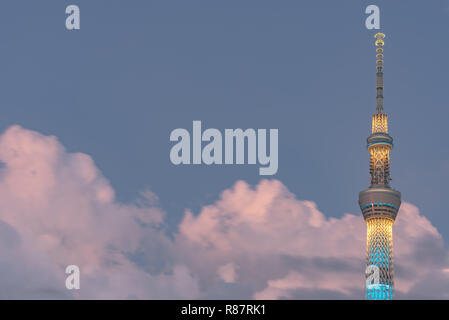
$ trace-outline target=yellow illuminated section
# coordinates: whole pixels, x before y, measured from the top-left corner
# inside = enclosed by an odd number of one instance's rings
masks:
[[[377,113],[372,116],[372,133],[388,133],[388,115],[386,114],[381,113]]]
[[[383,142],[379,142],[368,145],[368,149],[370,153],[370,167],[371,183],[372,185],[383,184],[388,185],[390,180],[390,150],[392,149],[392,145],[388,143]],[[388,115],[383,113],[377,113],[372,115],[372,134],[388,134]]]
[[[372,185],[383,184],[388,184],[390,177],[390,157],[389,153],[390,151],[390,147],[382,146],[377,146],[369,148],[370,156],[370,174],[372,179],[371,183]]]
[[[371,247],[378,244],[384,247],[392,247],[392,229],[394,221],[392,219],[384,218],[371,218],[366,221],[367,229],[367,246],[368,252]]]
[[[374,170],[379,169],[383,169],[389,166],[389,148],[385,147],[375,147],[370,149],[370,154],[371,166]]]

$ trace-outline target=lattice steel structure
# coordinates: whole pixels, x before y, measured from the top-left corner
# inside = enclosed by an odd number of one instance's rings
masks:
[[[390,187],[390,152],[393,147],[393,139],[388,133],[388,116],[383,111],[383,50],[385,34],[378,32],[375,36],[377,75],[376,87],[377,93],[377,103],[376,112],[372,117],[372,133],[367,139],[367,148],[370,154],[370,184],[369,188],[359,193],[359,204],[367,226],[367,255],[366,260],[367,272],[366,276],[368,280],[365,289],[365,298],[369,300],[390,300],[393,296],[394,273],[393,266],[393,235],[392,228],[401,203],[401,194]]]

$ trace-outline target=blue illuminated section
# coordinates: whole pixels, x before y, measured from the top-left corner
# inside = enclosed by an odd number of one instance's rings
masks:
[[[366,287],[366,293],[365,291],[366,299],[369,300],[392,300],[392,287],[386,284],[380,284],[374,285],[374,284]]]
[[[372,205],[384,206],[388,206],[396,209],[399,210],[399,208],[398,207],[391,204],[385,203],[371,203],[367,204],[361,207],[361,211],[362,210],[367,207],[374,206]]]
[[[374,245],[368,253],[368,265],[376,265],[379,269],[379,274],[387,272],[388,274],[391,267],[391,251],[389,247],[390,246]],[[366,286],[365,291],[365,298],[368,300],[392,300],[393,292],[392,279],[384,280],[380,280],[385,277],[379,277],[380,283],[376,284],[370,284]],[[385,237],[378,235],[376,240],[380,242],[388,241],[387,237]]]
[[[367,148],[369,148],[371,146],[379,144],[386,144],[392,147],[393,147],[393,144],[389,142],[385,141],[377,141],[369,144],[367,144]]]

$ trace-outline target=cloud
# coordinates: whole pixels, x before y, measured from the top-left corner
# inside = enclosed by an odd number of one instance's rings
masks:
[[[345,214],[339,218],[327,218],[312,201],[299,200],[278,180],[262,180],[255,188],[240,180],[230,189],[224,190],[216,202],[203,207],[197,214],[187,211],[175,234],[169,237],[164,232],[164,212],[158,207],[157,196],[149,191],[144,191],[135,205],[116,201],[113,189],[87,154],[67,152],[55,137],[48,136],[13,125],[0,136],[0,214],[0,298],[51,298],[122,299],[131,298],[150,299],[173,298],[193,299],[200,298],[227,299],[251,298],[262,299],[322,299],[363,298],[365,237],[365,226],[361,215]],[[437,229],[412,204],[403,203],[394,227],[396,298],[449,298],[449,266],[443,240]],[[81,272],[81,290],[70,291],[65,288],[65,267],[72,264],[79,265]]]
[[[222,266],[218,268],[217,273],[222,280],[227,283],[232,283],[236,282],[236,268],[234,264],[232,263],[227,263],[229,264],[222,265]]]
[[[55,137],[42,135],[13,125],[0,138],[0,159],[4,165],[0,172],[0,237],[0,267],[3,271],[0,277],[0,298],[59,298],[70,297],[74,294],[84,298],[119,298],[138,297],[142,298],[185,297],[194,297],[197,291],[195,281],[185,266],[173,265],[156,275],[152,275],[134,263],[130,256],[139,251],[145,241],[153,241],[159,250],[170,251],[170,245],[165,236],[157,229],[163,220],[163,212],[156,207],[123,204],[115,201],[113,189],[99,171],[90,156],[80,153],[68,153]],[[71,264],[79,265],[82,275],[82,290],[73,294],[65,288],[65,267]],[[151,194],[147,194],[145,199],[152,201]],[[146,245],[147,255],[154,253],[149,251]]]
[[[223,192],[220,199],[213,205],[205,206],[197,216],[188,211],[180,225],[177,241],[184,254],[183,260],[197,273],[204,286],[213,281],[215,270],[222,274],[223,264],[237,266],[238,270],[233,269],[233,277],[239,279],[239,284],[254,289],[252,297],[258,299],[303,298],[363,298],[365,237],[365,223],[360,215],[345,214],[342,218],[326,218],[313,202],[299,200],[278,180],[263,180],[254,188],[242,181],[237,182],[234,187]],[[448,266],[442,237],[427,219],[419,214],[419,209],[408,203],[403,203],[394,227],[395,242],[396,284],[397,296],[404,298],[417,296],[426,298],[438,297],[430,286],[423,285],[428,277],[438,276],[440,283],[447,283],[449,274],[443,271]],[[449,293],[448,285],[440,290]],[[420,288],[418,296],[414,288]]]

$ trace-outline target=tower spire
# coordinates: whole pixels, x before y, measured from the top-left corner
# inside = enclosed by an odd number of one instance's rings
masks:
[[[377,95],[376,99],[377,101],[377,105],[376,109],[377,113],[383,113],[383,55],[383,50],[385,34],[381,33],[376,33],[374,37],[375,37],[376,53],[377,76],[376,87],[377,91]]]

